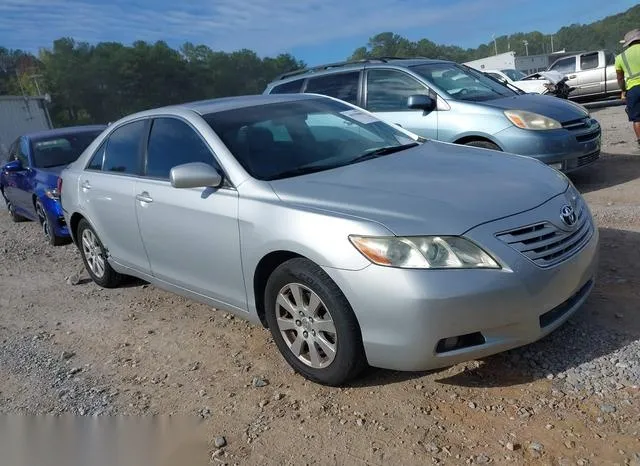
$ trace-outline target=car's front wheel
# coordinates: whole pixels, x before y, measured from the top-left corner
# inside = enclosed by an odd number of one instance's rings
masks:
[[[356,318],[346,298],[338,287],[320,267],[305,258],[296,258],[283,263],[273,272],[268,281],[265,294],[266,318],[275,343],[286,360],[297,372],[312,381],[326,385],[335,386],[341,385],[358,376],[366,364],[360,329]]]
[[[41,201],[38,199],[35,203],[35,208],[39,223],[42,229],[42,231],[47,241],[50,245],[57,246],[65,244],[66,239],[55,234],[55,227],[46,214],[44,207]]]
[[[78,242],[83,261],[88,272],[95,283],[106,288],[113,288],[119,285],[122,279],[122,275],[115,271],[108,262],[106,251],[103,245],[92,226],[83,218],[79,223],[77,229],[77,234]]]

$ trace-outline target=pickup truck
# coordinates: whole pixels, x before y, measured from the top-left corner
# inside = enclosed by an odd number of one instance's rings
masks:
[[[610,97],[621,92],[617,80],[614,64],[616,56],[611,52],[604,50],[581,53],[556,60],[548,69],[562,73],[568,77],[567,85],[576,89],[570,94],[570,99],[598,98]]]

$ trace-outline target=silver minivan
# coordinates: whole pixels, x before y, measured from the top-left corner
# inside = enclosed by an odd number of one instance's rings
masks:
[[[365,108],[387,122],[398,125],[426,138],[496,150],[534,157],[561,171],[568,172],[585,166],[599,159],[601,144],[601,129],[599,124],[582,105],[554,97],[526,93],[516,88],[511,88],[471,68],[448,61],[423,59],[384,59],[338,63],[290,72],[279,77],[266,87],[264,94],[298,93],[302,92],[328,95]]]

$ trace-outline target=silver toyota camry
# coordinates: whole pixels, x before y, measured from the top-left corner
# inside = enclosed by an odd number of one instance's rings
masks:
[[[593,288],[598,256],[598,233],[586,203],[566,176],[531,158],[425,140],[340,100],[309,94],[227,98],[162,108],[131,115],[109,126],[61,176],[59,187],[65,218],[91,277],[100,287],[116,287],[125,275],[139,277],[157,286],[225,310],[268,327],[279,350],[293,368],[307,378],[327,385],[339,385],[358,375],[366,365],[408,371],[432,369],[482,357],[532,342],[559,327],[581,306]]]

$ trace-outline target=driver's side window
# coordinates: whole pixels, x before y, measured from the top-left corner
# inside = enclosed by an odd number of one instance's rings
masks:
[[[22,138],[17,145],[16,153],[16,160],[20,161],[23,167],[28,167],[29,165],[27,151],[27,145],[26,141]]]
[[[395,70],[375,69],[367,70],[367,103],[366,108],[372,112],[388,112],[411,111],[408,107],[407,103],[409,96],[419,94],[429,95],[429,89],[413,77],[403,72]]]
[[[561,72],[559,73],[567,74],[572,73],[576,71],[576,57],[572,57],[564,59],[558,61],[552,65],[551,70]]]

